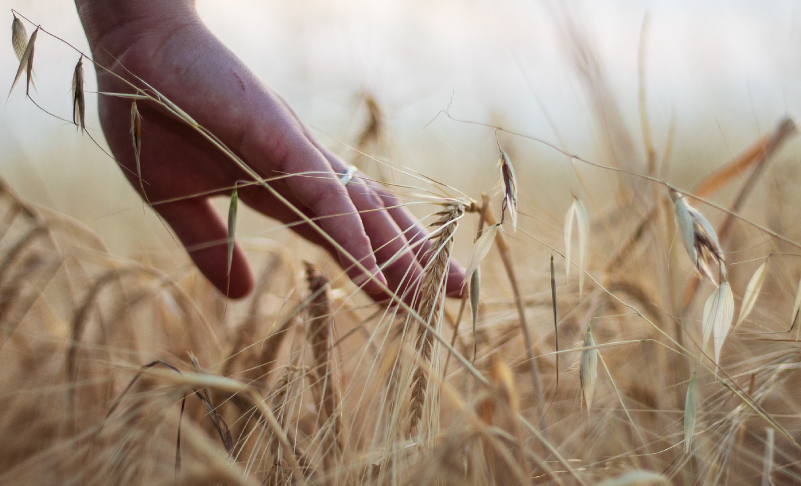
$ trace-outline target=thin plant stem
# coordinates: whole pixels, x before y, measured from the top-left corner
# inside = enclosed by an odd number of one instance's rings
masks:
[[[539,423],[543,431],[543,436],[547,438],[547,424],[544,413],[544,399],[541,387],[538,368],[535,359],[533,351],[533,345],[527,324],[525,313],[525,309],[519,288],[518,281],[515,272],[510,249],[504,238],[502,233],[498,232],[495,238],[495,242],[512,288],[521,328],[524,339],[532,381],[536,397]],[[485,219],[487,224],[492,225],[496,225],[496,220],[489,206],[485,213]]]

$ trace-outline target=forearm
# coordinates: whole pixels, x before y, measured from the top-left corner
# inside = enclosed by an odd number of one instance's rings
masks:
[[[75,0],[76,8],[89,42],[95,60],[107,65],[114,60],[108,56],[118,56],[126,49],[128,44],[145,35],[166,36],[183,24],[199,22],[196,11],[194,0]]]

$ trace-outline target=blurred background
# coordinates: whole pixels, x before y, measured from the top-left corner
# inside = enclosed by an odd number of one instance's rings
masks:
[[[645,171],[638,88],[641,44],[647,108],[656,150],[663,152],[672,123],[675,128],[672,156],[665,178],[686,188],[772,129],[782,115],[798,112],[801,102],[801,10],[796,2],[692,1],[593,1],[558,3],[505,0],[370,0],[328,1],[198,0],[198,9],[210,28],[267,83],[283,95],[327,147],[377,177],[382,175],[378,165],[353,151],[370,117],[370,99],[374,100],[383,122],[380,138],[363,149],[397,166],[414,169],[477,198],[481,191],[495,191],[497,152],[492,129],[450,119],[439,113],[448,107],[453,118],[496,125],[537,138],[585,158],[605,164],[615,157],[626,166]],[[113,252],[173,252],[180,250],[151,212],[142,212],[142,203],[112,162],[73,127],[38,110],[18,88],[0,108],[0,173],[21,195],[78,219],[97,231]],[[511,156],[519,179],[524,228],[534,220],[559,231],[573,191],[566,156],[540,143],[502,133],[499,139]],[[47,36],[38,37],[35,60],[37,102],[62,118],[71,118],[70,90],[72,71],[78,56],[68,47]],[[88,53],[88,48],[73,3],[67,0],[3,1],[10,31],[11,7]],[[601,89],[608,104],[600,107],[627,137],[611,156],[606,132],[598,118],[593,89]],[[287,231],[274,231],[264,219],[247,214],[239,232],[242,237],[288,238]],[[789,162],[773,164],[769,178],[798,180],[794,144],[785,150]],[[616,185],[609,173],[583,167],[594,189],[611,195]],[[11,86],[17,63],[9,41],[0,54],[5,89]],[[88,127],[102,144],[94,96],[87,95]],[[87,92],[94,89],[94,75],[87,65]]]

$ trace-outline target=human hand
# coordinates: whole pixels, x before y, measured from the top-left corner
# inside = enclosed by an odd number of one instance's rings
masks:
[[[98,69],[98,84],[100,92],[131,92],[116,75],[135,82],[134,75],[148,83],[212,133],[264,178],[295,174],[269,184],[309,218],[393,292],[400,293],[420,282],[423,256],[429,244],[421,224],[384,188],[357,176],[346,187],[339,180],[347,165],[317,141],[284,101],[261,81],[201,23],[190,1],[128,0],[75,0],[96,62],[111,69],[113,74]],[[252,273],[240,246],[235,244],[230,275],[227,270],[227,226],[207,198],[230,193],[235,184],[253,179],[192,128],[152,103],[138,102],[142,117],[141,182],[140,186],[130,131],[131,100],[101,95],[99,102],[100,120],[110,148],[125,170],[126,177],[172,228],[201,272],[219,289],[234,298],[245,296],[253,286]],[[303,237],[326,248],[373,299],[382,300],[389,298],[377,281],[370,279],[309,224],[296,224],[302,219],[263,187],[250,185],[239,188],[239,199],[255,209],[286,224]],[[459,264],[451,264],[447,287],[448,294],[459,294],[464,275]]]

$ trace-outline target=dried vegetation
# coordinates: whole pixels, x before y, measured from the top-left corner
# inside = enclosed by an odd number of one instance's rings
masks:
[[[799,327],[801,232],[791,225],[776,230],[760,222],[766,215],[738,216],[761,171],[796,130],[787,120],[704,183],[704,192],[682,192],[663,181],[667,148],[660,158],[644,121],[645,155],[631,158],[632,136],[623,129],[591,51],[568,24],[577,63],[612,160],[626,153],[626,164],[604,165],[571,155],[575,172],[600,171],[619,175],[620,193],[587,206],[575,197],[560,231],[538,226],[526,210],[526,181],[515,177],[510,157],[501,149],[499,182],[504,194],[494,199],[437,198],[424,275],[412,307],[384,309],[368,304],[342,279],[330,279],[317,266],[303,262],[279,247],[250,241],[251,256],[261,259],[259,282],[249,300],[233,309],[193,271],[163,272],[158,261],[139,263],[112,255],[83,224],[29,203],[0,182],[0,480],[4,484],[561,484],[796,484],[801,482],[801,420]],[[455,238],[476,240],[469,266],[471,282],[462,302],[445,301],[444,286]],[[132,85],[131,124],[135,151],[144,141],[136,102],[158,103],[200,133],[204,129],[157,92]],[[14,82],[33,71],[33,45],[40,28],[29,38],[15,13],[11,39],[20,62]],[[84,129],[83,54],[73,74],[73,122]],[[371,121],[358,144],[376,143],[381,110],[371,96]],[[731,203],[716,190],[738,182],[731,167],[750,172]],[[578,263],[570,262],[574,218],[578,223]],[[580,272],[577,285],[556,277],[576,265]],[[231,200],[229,247],[235,236],[236,195]],[[735,300],[741,304],[735,333],[731,331]],[[463,315],[469,293],[472,317]],[[703,310],[696,296],[709,296]]]

